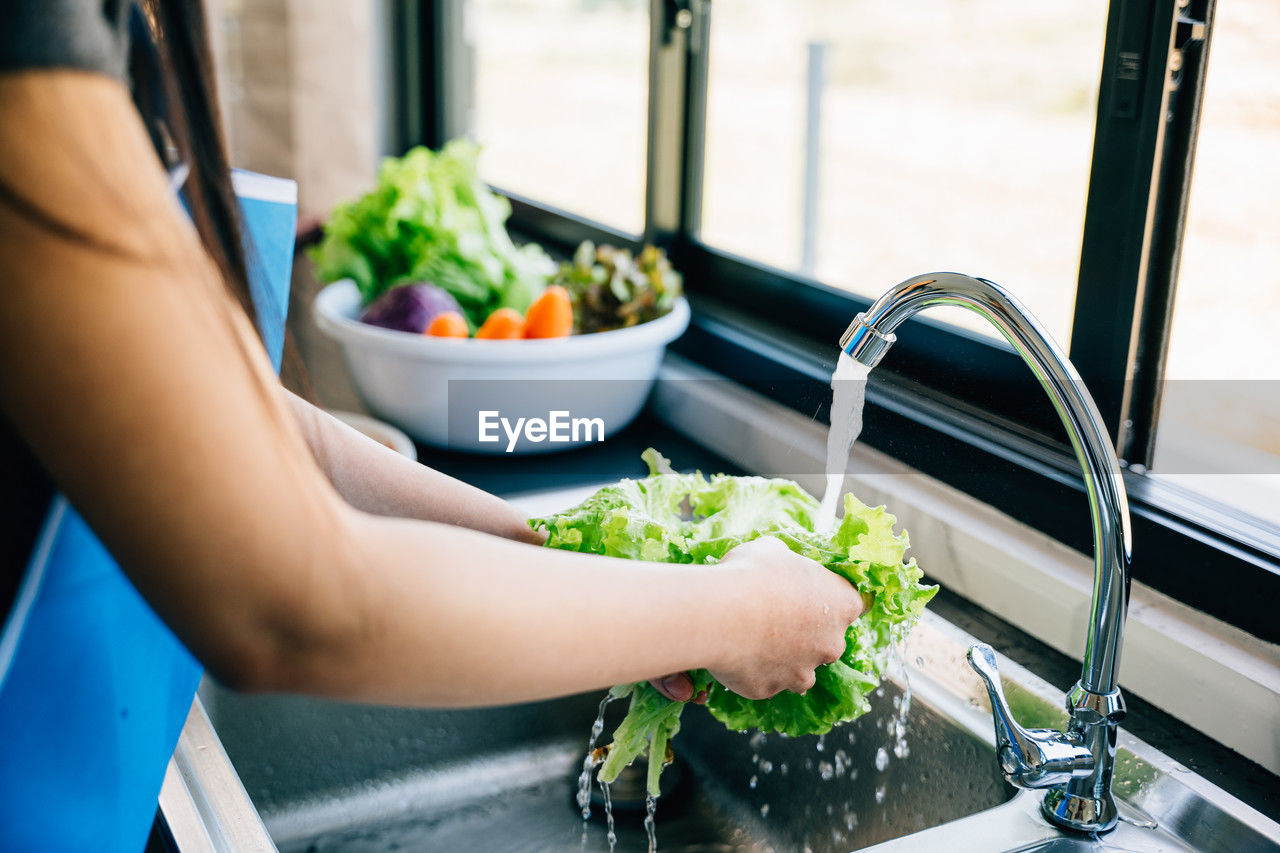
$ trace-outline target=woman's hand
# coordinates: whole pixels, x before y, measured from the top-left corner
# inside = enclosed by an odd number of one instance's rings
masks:
[[[742,594],[738,607],[726,612],[727,628],[734,638],[723,661],[711,666],[712,674],[729,689],[749,699],[764,699],[786,689],[802,694],[814,685],[817,666],[835,661],[844,653],[846,629],[867,609],[863,596],[847,581],[813,561],[796,554],[775,537],[763,537],[733,549],[721,564],[722,569],[734,571],[730,581]],[[705,690],[694,696],[693,683],[685,673],[677,673],[650,681],[657,690],[672,700],[706,702]]]

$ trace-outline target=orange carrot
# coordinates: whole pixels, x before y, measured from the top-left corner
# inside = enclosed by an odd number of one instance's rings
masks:
[[[530,306],[527,312],[524,334],[525,338],[555,338],[571,335],[573,328],[573,313],[571,299],[566,289],[558,285],[552,285],[545,290]]]
[[[511,308],[499,308],[489,315],[475,335],[476,339],[519,339],[523,337],[525,321],[518,311]]]
[[[436,315],[430,322],[424,333],[429,336],[456,338],[469,338],[469,329],[465,319],[458,311],[445,311]]]

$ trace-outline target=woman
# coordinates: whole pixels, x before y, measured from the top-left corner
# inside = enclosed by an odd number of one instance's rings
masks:
[[[153,712],[160,695],[189,703],[194,684],[176,663],[184,646],[216,678],[232,687],[401,705],[466,706],[534,700],[675,672],[657,683],[674,700],[693,699],[684,669],[707,667],[727,686],[753,699],[812,685],[814,667],[837,658],[863,601],[846,582],[768,538],[740,547],[715,569],[639,563],[542,549],[520,514],[501,500],[403,459],[282,390],[253,327],[239,232],[213,100],[201,9],[197,0],[149,0],[137,16],[126,1],[61,0],[0,5],[0,460],[10,519],[0,565],[0,698],[0,766],[0,849],[68,849],[91,837],[97,850],[140,847],[181,718]],[[23,641],[24,620],[48,592],[32,580],[66,521],[46,515],[55,487],[106,547],[146,614],[63,622],[44,659]],[[108,668],[127,634],[134,673],[85,734],[75,724],[39,726],[95,699],[72,683]],[[176,201],[156,144],[171,139],[191,171],[184,190],[190,217]],[[83,825],[73,828],[39,813],[43,802]],[[131,20],[134,28],[132,95],[125,74]],[[106,758],[84,754],[107,740],[117,745]],[[153,610],[164,626],[135,632]],[[169,629],[174,653],[162,655]]]

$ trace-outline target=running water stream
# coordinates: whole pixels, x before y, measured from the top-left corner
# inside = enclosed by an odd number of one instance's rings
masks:
[[[581,772],[578,779],[578,791],[576,797],[583,821],[581,841],[581,849],[586,851],[589,840],[589,821],[591,814],[591,787],[593,772],[602,762],[601,750],[597,750],[595,746],[604,728],[604,719],[607,706],[618,697],[609,692],[600,703],[596,719],[592,725]],[[607,783],[600,782],[608,826],[608,839],[611,852],[616,844],[611,800]]]
[[[598,780],[603,798],[606,818],[607,834],[607,839],[609,846],[610,853],[613,853],[617,844],[617,839],[615,821],[612,806],[611,794],[609,784]]]
[[[646,815],[644,819],[644,826],[647,836],[649,853],[656,853],[657,848],[656,829],[656,824],[655,820],[657,800],[652,794],[646,794],[645,804],[646,808]]]
[[[870,369],[841,350],[831,382],[832,389],[831,422],[827,441],[826,486],[817,521],[818,530],[829,530],[834,526],[843,490],[843,480],[851,448],[861,432],[867,380]]]
[[[590,818],[591,789],[592,773],[594,769],[600,762],[600,757],[596,754],[595,745],[603,731],[604,725],[604,718],[607,707],[616,697],[609,693],[600,703],[597,716],[592,726],[581,772],[578,781],[578,790],[576,801],[580,808],[584,822]]]

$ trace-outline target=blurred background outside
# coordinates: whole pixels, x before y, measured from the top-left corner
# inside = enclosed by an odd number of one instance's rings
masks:
[[[714,247],[870,297],[910,275],[948,268],[996,280],[1019,295],[1064,347],[1069,345],[1108,3],[1027,4],[1004,0],[928,0],[904,5],[851,0],[713,0],[701,239]],[[1271,0],[1237,0],[1218,9],[1175,308],[1165,399],[1154,470],[1227,502],[1280,521],[1280,345],[1280,57],[1270,43],[1280,28],[1280,5]],[[467,0],[464,15],[472,99],[457,112],[485,149],[481,167],[494,185],[631,233],[643,231],[649,22],[646,0]],[[215,17],[234,160],[249,168],[298,178],[303,214],[323,215],[337,201],[367,189],[382,146],[382,5],[338,0],[217,0]],[[976,334],[990,333],[981,320],[957,312],[944,318]],[[1271,472],[1216,477],[1222,471]]]

